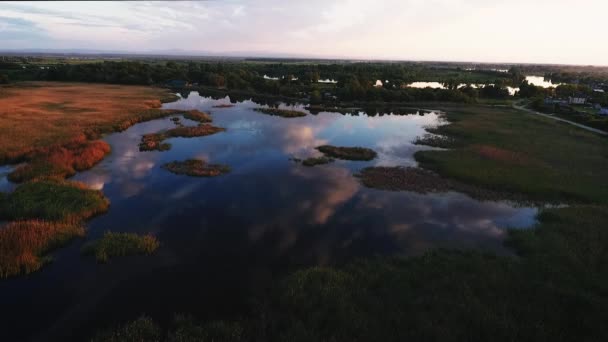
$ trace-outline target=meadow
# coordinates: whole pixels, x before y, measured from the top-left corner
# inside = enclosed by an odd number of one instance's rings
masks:
[[[93,132],[106,133],[110,131],[124,129],[144,118],[139,119],[142,115],[154,117],[163,100],[169,100],[173,96],[164,89],[151,87],[97,84],[43,82],[28,82],[0,87],[0,163],[4,163],[23,160],[37,151],[47,149],[52,146],[61,146],[83,139],[83,135],[92,135]],[[167,115],[160,112],[156,115]]]

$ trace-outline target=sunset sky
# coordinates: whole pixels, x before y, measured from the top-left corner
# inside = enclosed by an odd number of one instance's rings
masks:
[[[377,59],[584,64],[608,65],[607,23],[608,1],[604,0],[344,0],[318,0],[296,1],[275,0],[241,1],[218,1],[165,2],[28,2],[0,3],[0,50],[45,49],[113,51],[154,53],[217,54],[248,56],[279,56]]]

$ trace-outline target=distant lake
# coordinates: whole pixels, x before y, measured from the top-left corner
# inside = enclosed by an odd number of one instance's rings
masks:
[[[541,76],[526,76],[525,79],[531,84],[545,88],[556,87],[561,84],[555,84]],[[408,87],[417,88],[426,88],[428,87],[436,89],[447,89],[442,83],[438,82],[414,82],[409,84],[408,83]],[[517,87],[507,87],[511,95],[514,95],[520,89]],[[470,85],[474,87],[479,87],[484,86],[477,84]],[[460,84],[459,87],[466,86],[466,84]]]
[[[366,166],[415,166],[414,152],[429,148],[411,143],[429,127],[444,124],[440,112],[411,110],[400,115],[385,113],[376,116],[323,113],[290,119],[265,115],[252,110],[260,105],[250,101],[235,103],[235,107],[220,109],[213,106],[230,103],[230,98],[214,99],[194,93],[164,107],[174,109],[197,109],[211,113],[215,124],[228,130],[208,137],[170,139],[171,150],[164,152],[140,152],[137,147],[142,135],[175,126],[169,118],[138,124],[123,132],[109,135],[105,139],[112,147],[112,153],[93,169],[78,174],[73,178],[103,192],[111,201],[111,211],[88,222],[88,240],[98,238],[107,230],[155,234],[162,243],[156,256],[116,259],[105,265],[80,255],[82,240],[54,253],[54,262],[32,275],[0,282],[1,317],[4,334],[31,334],[35,327],[75,338],[87,334],[90,328],[146,313],[170,321],[174,312],[194,313],[207,317],[213,313],[227,319],[243,314],[250,297],[275,283],[284,275],[295,270],[314,265],[339,265],[364,257],[379,255],[418,255],[433,248],[470,248],[509,253],[502,244],[508,227],[532,227],[538,208],[518,206],[508,202],[478,201],[460,193],[427,194],[381,191],[363,187],[354,174]],[[378,152],[378,158],[369,162],[336,161],[332,164],[308,168],[289,159],[320,155],[314,148],[323,144],[370,147]],[[197,158],[231,166],[233,172],[216,178],[195,178],[171,174],[160,167],[164,162]],[[283,108],[305,109],[301,106],[279,105]],[[185,125],[196,124],[182,118]]]

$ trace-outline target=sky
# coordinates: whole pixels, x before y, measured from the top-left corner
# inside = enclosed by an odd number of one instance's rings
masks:
[[[342,58],[407,60],[608,65],[608,0],[308,0],[303,1],[267,0],[216,0],[208,1],[64,2],[0,2],[0,50],[44,49],[109,51],[114,52],[161,53],[215,55]]]

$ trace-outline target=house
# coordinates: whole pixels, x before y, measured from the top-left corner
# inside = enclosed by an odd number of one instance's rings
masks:
[[[383,82],[381,80],[377,80],[374,86],[377,87],[383,87]]]
[[[572,96],[568,98],[568,103],[572,105],[583,105],[586,103],[587,99],[584,97],[572,97]]]

